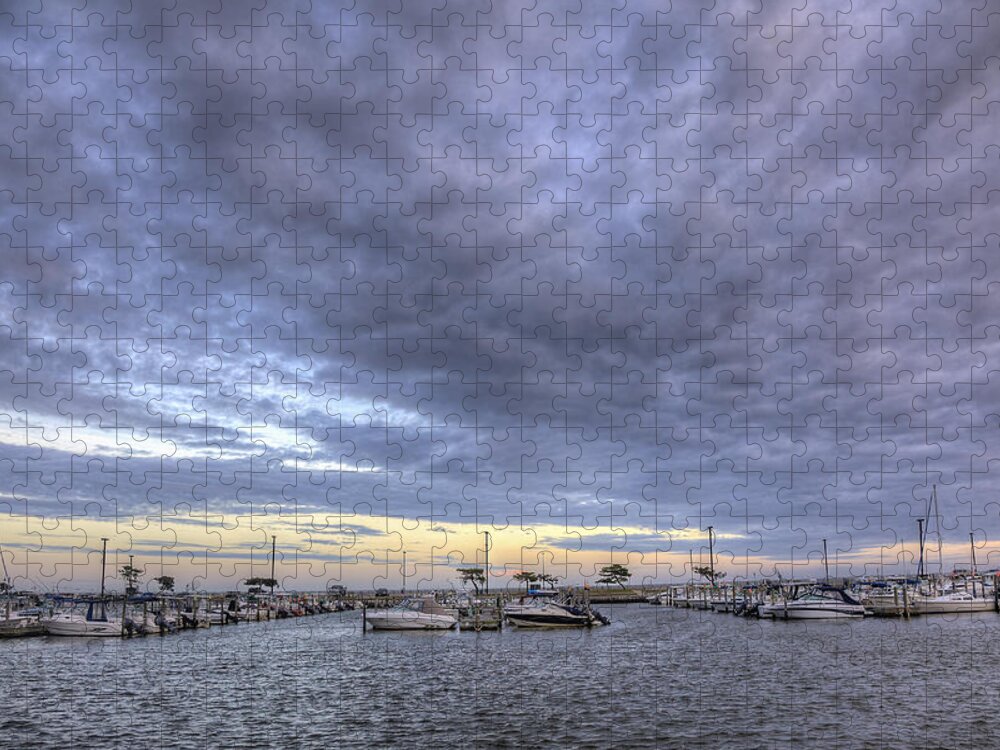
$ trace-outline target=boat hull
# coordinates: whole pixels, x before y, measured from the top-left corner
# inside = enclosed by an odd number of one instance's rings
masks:
[[[564,618],[546,617],[534,617],[527,615],[518,615],[508,614],[507,619],[509,623],[520,628],[572,628],[589,627],[595,624],[598,624],[585,619],[575,619],[569,620]]]
[[[884,616],[951,614],[968,614],[984,612],[993,612],[997,609],[995,603],[990,599],[964,599],[943,597],[939,598],[923,598],[915,596],[906,600],[901,596],[892,597],[882,596],[872,598],[869,602],[869,607],[875,615]]]
[[[386,611],[381,612],[377,611],[367,614],[366,618],[367,624],[373,630],[413,631],[418,630],[451,630],[457,625],[457,620],[449,616]]]
[[[773,605],[768,605],[761,608],[759,616],[765,618],[796,620],[827,620],[850,619],[862,619],[865,614],[863,606],[827,607],[817,607]]]
[[[995,606],[993,602],[988,600],[944,601],[926,601],[916,600],[910,606],[910,613],[919,615],[926,614],[963,614],[981,612],[995,612]]]
[[[120,622],[114,621],[107,621],[103,622],[91,621],[45,620],[42,624],[46,633],[53,636],[66,637],[120,637],[122,633],[122,626]]]

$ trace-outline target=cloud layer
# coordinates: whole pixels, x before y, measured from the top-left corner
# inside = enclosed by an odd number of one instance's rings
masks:
[[[1000,8],[898,8],[899,4],[728,4],[724,11],[687,3],[459,3],[436,8],[356,3],[297,7],[89,2],[77,8],[0,12],[0,347],[0,507],[14,518],[144,518],[181,510],[252,526],[255,518],[378,519],[566,529],[543,544],[576,550],[579,530],[606,552],[687,552],[709,524],[721,531],[722,552],[737,561],[814,558],[824,536],[848,557],[913,539],[933,484],[938,486],[943,532],[953,542],[976,532],[984,563],[1000,530],[994,475],[1000,452],[996,283],[1000,281],[995,182],[1000,174],[1000,59],[994,55]]]

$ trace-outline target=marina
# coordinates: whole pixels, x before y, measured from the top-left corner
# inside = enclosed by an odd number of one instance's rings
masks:
[[[627,604],[604,606],[610,626],[567,630],[510,628],[470,635],[461,631],[363,633],[360,608],[321,616],[263,620],[258,624],[189,629],[164,638],[27,638],[0,642],[0,677],[6,687],[0,730],[11,746],[77,744],[96,747],[159,744],[166,746],[402,746],[419,733],[432,732],[436,745],[493,747],[532,745],[595,747],[659,746],[674,747],[986,747],[1000,740],[985,703],[964,696],[988,697],[995,657],[1000,649],[1000,617],[987,613],[906,620],[880,618],[843,622],[813,620],[797,624],[718,615],[708,610]],[[911,708],[924,695],[934,696],[916,711]]]
[[[133,637],[174,634],[185,630],[259,623],[359,610],[363,630],[452,630],[477,632],[502,629],[504,625],[521,629],[590,628],[612,624],[610,619],[593,605],[620,606],[633,603],[752,618],[787,620],[811,619],[830,620],[1000,613],[1000,589],[996,572],[988,575],[963,574],[887,580],[843,580],[834,585],[827,580],[764,580],[713,586],[707,583],[686,583],[648,589],[584,589],[504,591],[491,597],[475,597],[459,591],[397,593],[361,591],[261,594],[249,595],[243,592],[186,594],[43,595],[26,591],[5,593],[0,614],[0,639],[47,635],[55,637]]]

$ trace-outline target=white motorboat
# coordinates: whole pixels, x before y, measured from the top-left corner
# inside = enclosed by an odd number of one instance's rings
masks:
[[[55,636],[73,636],[104,637],[121,636],[123,631],[122,621],[107,618],[102,602],[90,602],[85,616],[72,611],[56,613],[49,617],[41,618],[40,623],[47,634]]]
[[[600,614],[589,609],[585,609],[563,602],[559,602],[535,596],[523,597],[518,603],[512,603],[504,606],[504,615],[511,624],[521,628],[532,627],[554,628],[559,627],[587,627],[608,624],[608,620]]]
[[[851,595],[841,588],[825,585],[818,585],[813,587],[806,593],[792,600],[761,605],[759,609],[759,617],[781,619],[842,619],[861,618],[865,616],[865,607]]]
[[[438,603],[432,595],[405,599],[395,607],[367,612],[365,616],[367,624],[374,630],[448,630],[454,628],[459,622],[453,611]]]
[[[936,596],[915,596],[909,603],[910,613],[915,615],[922,614],[954,614],[980,612],[992,612],[995,608],[994,600],[975,596],[968,591],[958,590]]]

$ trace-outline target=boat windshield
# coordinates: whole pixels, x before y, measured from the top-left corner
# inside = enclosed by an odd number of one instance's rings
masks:
[[[851,604],[858,604],[858,602],[844,590],[835,587],[817,586],[800,598],[800,600],[813,601],[824,601],[843,602]]]

